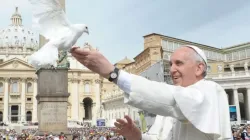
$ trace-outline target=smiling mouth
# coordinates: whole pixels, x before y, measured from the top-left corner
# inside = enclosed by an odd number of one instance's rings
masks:
[[[178,79],[180,77],[173,77],[174,80]]]

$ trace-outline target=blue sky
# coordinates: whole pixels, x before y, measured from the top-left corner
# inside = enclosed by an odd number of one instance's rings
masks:
[[[100,0],[66,0],[66,12],[68,17],[72,23],[84,23],[89,26],[90,34],[89,36],[83,35],[77,44],[81,46],[87,41],[94,46],[99,48],[102,53],[112,62],[114,63],[122,59],[126,56],[130,58],[134,57],[143,50],[143,36],[150,33],[158,33],[173,37],[179,38],[217,47],[226,47],[250,41],[250,0],[191,0],[187,1],[181,0]],[[1,3],[0,8],[0,28],[6,28],[10,23],[10,17],[14,11],[17,5],[23,18],[23,25],[28,28],[31,28],[31,7],[28,0],[0,0]]]

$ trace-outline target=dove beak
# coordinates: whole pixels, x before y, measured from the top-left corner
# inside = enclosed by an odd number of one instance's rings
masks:
[[[89,35],[89,31],[87,29],[86,33]]]

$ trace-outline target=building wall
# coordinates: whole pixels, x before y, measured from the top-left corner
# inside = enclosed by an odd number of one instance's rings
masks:
[[[106,121],[107,126],[114,126],[114,121],[119,118],[124,118],[125,114],[126,115],[130,116],[133,120],[138,120],[139,117],[138,112],[139,111],[138,109],[133,107],[126,104],[124,104],[123,96],[123,92],[120,90],[116,90],[118,91],[108,93],[107,92],[103,98],[102,103],[103,107],[102,108],[102,119],[103,117]]]

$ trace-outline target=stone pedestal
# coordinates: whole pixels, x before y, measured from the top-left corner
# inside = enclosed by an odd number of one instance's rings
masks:
[[[38,91],[36,98],[37,98],[38,106],[37,110],[38,118],[38,124],[39,122],[38,128],[39,130],[38,135],[44,135],[44,133],[48,133],[52,132],[54,134],[60,134],[62,131],[68,138],[70,137],[67,125],[67,103],[69,95],[68,90],[68,69],[64,68],[60,68],[55,70],[49,69],[41,69],[37,71],[38,79],[37,83]]]

